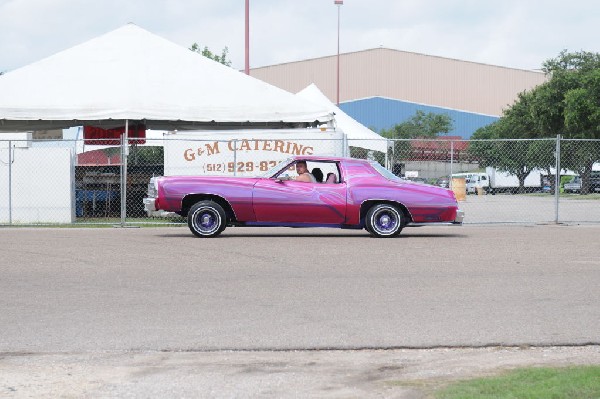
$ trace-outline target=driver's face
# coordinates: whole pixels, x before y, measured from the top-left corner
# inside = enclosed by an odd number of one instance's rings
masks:
[[[307,172],[307,168],[306,164],[302,163],[297,163],[296,166],[296,172],[300,175]]]

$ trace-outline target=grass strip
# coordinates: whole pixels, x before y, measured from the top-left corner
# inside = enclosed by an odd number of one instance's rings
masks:
[[[566,398],[589,399],[600,399],[600,366],[578,366],[563,368],[527,368],[514,370],[499,376],[473,379],[454,383],[436,392],[434,398],[441,399],[518,399],[559,399]]]

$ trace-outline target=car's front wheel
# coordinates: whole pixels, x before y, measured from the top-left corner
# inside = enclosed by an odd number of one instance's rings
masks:
[[[193,205],[188,212],[188,225],[192,233],[198,237],[214,237],[220,234],[225,228],[227,223],[225,210],[217,203],[212,201],[202,201]]]
[[[404,224],[402,212],[396,206],[389,204],[377,204],[370,208],[366,215],[365,226],[371,235],[375,237],[394,237],[400,234]]]

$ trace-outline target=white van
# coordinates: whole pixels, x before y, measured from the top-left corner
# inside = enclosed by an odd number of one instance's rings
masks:
[[[466,183],[466,190],[468,194],[477,193],[477,189],[482,188],[486,192],[489,187],[489,178],[487,173],[471,173],[469,177],[467,178]]]
[[[458,173],[452,174],[452,178],[465,178],[466,190],[467,194],[476,193],[478,187],[486,189],[489,185],[489,178],[487,173],[470,172],[463,173]]]

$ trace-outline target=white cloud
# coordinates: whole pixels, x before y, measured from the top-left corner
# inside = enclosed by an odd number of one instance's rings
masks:
[[[460,0],[345,0],[341,10],[340,46],[342,52],[355,51],[382,46],[402,50],[519,68],[539,68],[546,59],[557,56],[562,49],[600,52],[595,33],[599,20],[599,8],[593,0],[572,0],[567,3],[558,0],[500,1]],[[234,68],[244,68],[244,0],[26,0],[0,0],[0,71],[14,69],[75,45],[131,22],[187,48],[195,41],[217,53],[227,45]],[[332,0],[250,0],[250,67],[261,66],[335,54],[337,50],[337,8]]]

